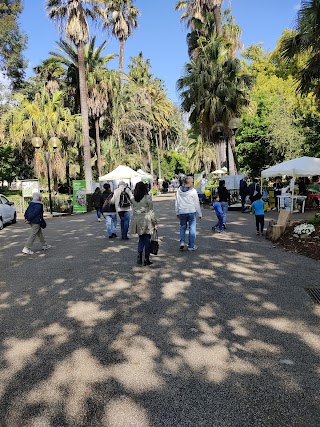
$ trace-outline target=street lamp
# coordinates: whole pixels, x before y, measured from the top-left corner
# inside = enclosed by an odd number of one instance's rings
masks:
[[[229,163],[229,142],[230,136],[234,136],[240,124],[240,119],[235,117],[230,119],[227,126],[222,122],[219,122],[215,124],[216,134],[217,132],[218,137],[224,140],[225,140],[226,146],[226,160],[227,174],[229,175],[230,170],[229,172],[230,167]]]
[[[49,163],[51,151],[46,150],[44,151],[45,155],[47,169],[48,189],[49,194],[50,214],[52,215],[53,210],[52,205],[51,187],[50,180],[50,161]],[[56,137],[52,137],[48,142],[48,148],[52,149],[54,151],[53,152],[61,146],[61,141]],[[39,137],[34,137],[31,142],[32,142],[33,147],[37,149],[41,149],[43,145],[43,140]]]

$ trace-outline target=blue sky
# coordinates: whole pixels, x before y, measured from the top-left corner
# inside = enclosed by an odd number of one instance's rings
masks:
[[[186,28],[180,21],[180,13],[174,11],[175,0],[136,0],[135,5],[140,10],[139,27],[125,45],[125,65],[127,65],[131,56],[137,56],[141,50],[145,58],[150,59],[154,75],[164,80],[169,96],[174,102],[178,102],[178,95],[176,91],[176,82],[183,72],[183,66],[188,59],[186,41]],[[300,4],[300,0],[224,0],[224,7],[231,5],[232,12],[238,25],[243,29],[242,42],[247,46],[253,43],[264,42],[264,50],[272,50],[284,29],[293,27]],[[59,32],[53,23],[49,21],[45,11],[45,0],[24,0],[24,11],[20,19],[22,28],[28,37],[28,47],[25,52],[25,56],[29,63],[28,74],[29,76],[33,67],[37,65],[48,56],[48,52],[54,50],[55,42],[59,40]],[[97,35],[99,44],[105,40],[109,40],[105,53],[118,53],[118,42],[97,28],[91,25],[91,35]],[[111,67],[117,68],[118,60],[111,61]]]

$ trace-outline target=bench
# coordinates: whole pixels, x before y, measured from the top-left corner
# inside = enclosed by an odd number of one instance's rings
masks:
[[[271,239],[274,243],[275,242],[279,239],[284,232],[288,222],[289,214],[290,216],[290,211],[289,211],[285,209],[281,209],[279,213],[279,217],[278,218],[277,223],[272,226],[272,232]]]

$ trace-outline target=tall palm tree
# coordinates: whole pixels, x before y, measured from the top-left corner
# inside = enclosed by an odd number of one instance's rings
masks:
[[[106,45],[106,41],[97,47],[95,45],[96,38],[94,36],[84,48],[85,68],[85,73],[87,82],[88,100],[88,114],[95,122],[97,163],[99,177],[101,174],[101,159],[99,129],[99,120],[102,115],[102,105],[106,105],[105,97],[109,98],[108,89],[110,85],[106,83],[113,74],[107,68],[107,63],[116,56],[115,54],[101,55]],[[80,98],[79,85],[79,68],[77,51],[74,45],[62,39],[57,45],[57,52],[50,52],[50,56],[46,61],[51,64],[64,70],[64,78],[67,84],[67,89],[69,93],[68,101],[68,105],[72,106],[77,113]],[[81,161],[81,153],[78,160]],[[98,86],[101,81],[100,89]]]
[[[138,25],[137,19],[140,15],[139,11],[133,4],[133,0],[110,0],[105,8],[101,14],[101,9],[96,9],[104,18],[104,22],[103,24],[104,28],[110,28],[113,35],[119,40],[120,44],[119,67],[119,71],[122,72],[124,64],[124,45],[126,41],[131,35],[133,31]]]
[[[320,0],[303,0],[301,3],[301,8],[298,13],[296,29],[296,33],[282,42],[281,53],[283,59],[289,60],[298,55],[306,55],[307,59],[304,67],[297,73],[298,87],[298,91],[303,94],[307,94],[312,91],[313,91],[317,98],[320,99],[320,13]]]
[[[84,162],[86,185],[86,193],[92,193],[92,179],[91,158],[89,132],[88,110],[87,101],[87,92],[85,70],[84,48],[89,40],[89,28],[87,20],[87,16],[94,17],[93,9],[87,6],[95,4],[99,1],[87,0],[74,0],[66,2],[65,0],[46,0],[46,8],[48,12],[49,18],[59,22],[64,25],[65,35],[77,46],[79,73],[79,80],[80,98],[82,122]]]
[[[211,14],[214,16],[215,26],[215,30],[218,37],[221,37],[223,32],[222,30],[221,7],[224,0],[180,0],[176,3],[175,10],[185,10],[181,17],[181,21],[187,21],[187,26],[191,28],[191,30],[196,30],[196,25],[197,21],[204,23],[206,19],[207,15]]]
[[[229,53],[228,48],[223,41],[213,39],[212,41],[199,51],[199,55],[196,60],[192,60],[185,65],[185,69],[184,76],[177,81],[177,88],[181,93],[182,103],[182,107],[185,111],[190,112],[190,124],[199,126],[203,140],[217,143],[214,131],[214,125],[218,122],[223,122],[227,131],[229,119],[240,115],[243,108],[249,104],[249,90],[253,83],[252,77],[242,73],[241,62],[236,58],[231,57]],[[239,167],[233,139],[230,140],[235,163],[239,172]],[[219,149],[216,149],[216,167],[221,168]]]

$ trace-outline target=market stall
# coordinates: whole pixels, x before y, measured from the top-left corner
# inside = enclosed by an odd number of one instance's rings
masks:
[[[302,203],[302,210],[304,210],[305,196],[300,196],[296,197],[294,194],[294,181],[296,177],[308,177],[318,175],[320,175],[320,158],[306,157],[305,155],[304,157],[298,158],[283,162],[279,164],[266,169],[261,172],[261,178],[267,178],[279,176],[289,176],[293,178],[290,184],[290,193],[286,193],[279,196],[279,200],[277,201],[278,207],[282,207],[283,203],[285,206],[285,199],[290,198],[291,211],[293,211],[294,201],[303,198]]]

